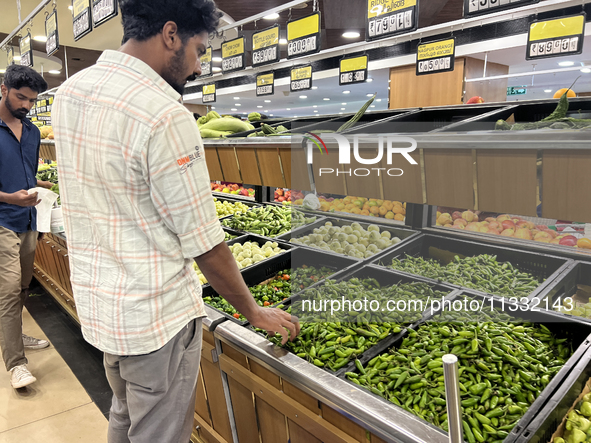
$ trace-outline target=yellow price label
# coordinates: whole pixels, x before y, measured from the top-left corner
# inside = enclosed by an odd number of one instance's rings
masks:
[[[56,13],[52,13],[48,18],[46,22],[46,36],[50,36],[54,33],[55,33],[57,28]]]
[[[418,48],[418,60],[423,60],[453,55],[454,53],[455,41],[453,38],[448,40],[440,41],[432,43],[421,45]]]
[[[253,34],[253,50],[259,50],[267,47],[272,46],[279,44],[279,27],[275,27],[268,30]]]
[[[291,71],[291,79],[292,81],[305,79],[307,78],[311,78],[312,76],[312,69],[311,65],[306,67],[299,68],[293,69]]]
[[[368,3],[368,10],[367,15],[368,19],[384,15],[414,6],[417,4],[417,0],[370,0]]]
[[[570,36],[584,34],[585,18],[582,14],[578,16],[570,17],[538,22],[531,24],[529,41],[536,41]]]
[[[79,15],[89,8],[89,0],[73,0],[73,14],[74,18],[78,17]]]
[[[297,20],[288,23],[287,28],[287,36],[290,41],[294,40],[313,34],[320,33],[320,14],[314,14],[313,15]]]
[[[203,63],[210,63],[212,60],[212,50],[211,46],[207,48],[205,54],[200,58],[200,62]]]
[[[265,86],[273,84],[274,80],[274,74],[273,73],[269,74],[261,75],[257,76],[257,83],[256,81],[257,86]]]
[[[209,85],[204,85],[203,88],[203,95],[208,95],[215,94],[216,90],[216,86],[215,84],[211,84]]]
[[[368,56],[361,56],[354,58],[344,59],[340,61],[340,72],[343,73],[347,72],[363,70],[367,69],[368,65]]]
[[[244,39],[243,37],[222,44],[222,58],[226,58],[233,57],[239,55],[244,54],[245,50],[244,45]]]

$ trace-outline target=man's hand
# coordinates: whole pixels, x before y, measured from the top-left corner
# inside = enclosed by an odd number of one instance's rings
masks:
[[[38,180],[37,182],[37,186],[42,187],[47,189],[51,189],[53,187],[53,183],[52,183],[48,181],[44,181]]]
[[[286,312],[275,308],[264,308],[260,307],[254,314],[247,318],[251,324],[254,327],[266,330],[269,334],[273,335],[278,332],[282,337],[282,346],[289,340],[293,341],[300,332],[300,325],[295,316],[292,316]]]
[[[21,190],[14,193],[10,194],[3,193],[2,197],[2,201],[6,203],[23,207],[29,207],[38,205],[42,201],[37,199],[38,197],[38,191],[30,194],[25,190]]]

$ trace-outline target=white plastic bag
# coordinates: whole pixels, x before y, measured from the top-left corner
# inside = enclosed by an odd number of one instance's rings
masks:
[[[37,232],[42,232],[44,233],[51,232],[51,210],[59,195],[45,188],[36,187],[28,190],[29,195],[35,192],[38,192],[38,198],[42,201],[36,206],[37,210]]]

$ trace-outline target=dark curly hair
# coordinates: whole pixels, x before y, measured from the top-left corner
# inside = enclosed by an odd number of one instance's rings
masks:
[[[38,93],[46,92],[48,86],[43,77],[30,67],[18,65],[11,65],[6,68],[3,84],[10,90],[13,89],[20,89],[24,87],[28,87],[32,90]]]
[[[165,23],[169,21],[175,22],[178,28],[180,37],[183,41],[205,31],[209,34],[213,33],[219,25],[219,21],[222,15],[213,0],[120,0],[120,6],[124,31],[123,44],[130,39],[144,41],[160,33]]]

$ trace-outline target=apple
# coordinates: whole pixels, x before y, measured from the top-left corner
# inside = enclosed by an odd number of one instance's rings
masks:
[[[489,223],[488,227],[492,229],[500,230],[504,229],[502,227],[502,224],[497,222],[498,221],[493,221]]]
[[[486,233],[490,234],[499,235],[500,235],[500,232],[496,229],[488,227],[488,229]]]
[[[577,245],[577,241],[576,237],[572,236],[567,236],[559,240],[559,244],[565,246],[575,246]]]
[[[452,218],[455,222],[455,220],[463,218],[462,217],[462,213],[458,211],[454,211],[452,215]]]
[[[519,220],[516,224],[517,227],[521,228],[525,228],[531,230],[535,228],[535,225],[531,222],[523,220]]]
[[[515,238],[518,238],[528,240],[532,240],[533,238],[532,234],[530,230],[526,228],[518,228],[515,232]]]
[[[541,231],[544,230],[545,230],[549,229],[547,225],[537,225],[535,228]]]
[[[501,223],[506,220],[511,220],[511,217],[509,215],[505,214],[506,215],[501,215],[496,218],[496,221],[500,223]]]
[[[515,233],[514,229],[504,229],[501,233],[500,235],[503,236],[509,237],[513,237],[514,233]]]
[[[468,223],[467,221],[461,218],[454,220],[453,225],[463,225],[461,226],[466,227]]]
[[[541,231],[535,235],[534,238],[535,241],[544,242],[548,243],[553,239],[551,235],[547,232],[545,231]]]
[[[504,229],[511,229],[515,230],[515,223],[511,220],[504,220],[502,223],[503,230]]]
[[[483,98],[479,96],[474,96],[467,101],[466,104],[480,104],[485,103]]]
[[[548,243],[553,244],[560,244],[560,239],[556,238],[553,239]]]
[[[441,225],[449,224],[453,223],[453,221],[452,216],[448,213],[442,213],[437,219],[437,223],[438,223]]]
[[[484,220],[490,223],[495,222],[496,222],[496,218],[492,217],[488,217]]]
[[[462,218],[466,220],[469,223],[478,221],[477,216],[471,211],[467,210],[462,213]]]
[[[480,232],[480,226],[475,222],[471,222],[473,223],[469,223],[465,228],[467,230],[475,232]]]

